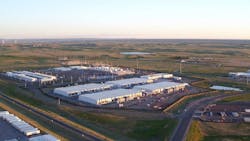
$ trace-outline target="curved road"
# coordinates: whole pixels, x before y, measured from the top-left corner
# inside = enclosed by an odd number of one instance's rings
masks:
[[[232,96],[233,95],[225,94],[220,94],[222,95],[218,95],[209,97],[202,98],[198,100],[196,100],[192,102],[187,106],[185,111],[179,116],[179,122],[171,138],[170,137],[170,141],[184,141],[188,130],[191,122],[192,117],[194,113],[194,111],[203,106],[207,105],[207,104],[215,102],[224,98]]]

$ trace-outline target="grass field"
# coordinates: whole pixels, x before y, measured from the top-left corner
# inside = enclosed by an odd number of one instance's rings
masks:
[[[245,42],[244,43],[236,42],[227,42],[227,41],[218,43],[218,41],[203,42],[179,41],[160,40],[156,41],[134,40],[116,40],[109,41],[101,40],[92,41],[64,42],[43,44],[38,47],[33,47],[33,43],[17,44],[12,44],[1,48],[0,57],[0,70],[6,70],[30,68],[36,68],[57,66],[61,65],[57,58],[62,57],[67,57],[72,60],[79,60],[85,57],[88,63],[111,63],[114,65],[119,65],[132,67],[136,67],[136,59],[138,59],[140,68],[160,71],[169,72],[178,71],[180,58],[189,61],[183,64],[183,73],[201,76],[209,76],[224,75],[229,71],[242,71],[247,70],[250,64],[249,57],[250,51],[248,50],[249,44]],[[121,51],[137,51],[155,53],[150,55],[120,55]]]
[[[145,121],[137,121],[135,126],[129,133],[128,131],[128,136],[133,138],[137,140],[138,141],[154,141],[165,140],[169,140],[170,136],[174,130],[177,124],[177,122],[176,120],[166,119],[165,120],[161,120]]]
[[[190,128],[189,132],[188,132],[186,141],[248,141],[250,138],[250,124],[244,123],[217,123],[207,122],[193,121]]]
[[[235,102],[240,101],[249,102],[250,100],[250,94],[245,94],[243,95],[239,95],[231,97],[226,98],[221,101],[222,102]]]
[[[187,134],[186,141],[199,141],[203,140],[203,136],[204,136],[201,130],[200,123],[199,121],[192,121],[190,128]]]

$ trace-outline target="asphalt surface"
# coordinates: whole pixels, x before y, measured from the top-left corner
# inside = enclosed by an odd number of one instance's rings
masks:
[[[102,140],[86,132],[72,126],[68,124],[61,122],[61,121],[54,118],[41,112],[40,112],[37,110],[27,105],[15,100],[15,99],[9,97],[4,94],[5,93],[0,92],[0,96],[6,100],[10,102],[14,103],[19,106],[23,108],[24,109],[28,110],[33,113],[41,117],[51,121],[52,122],[54,123],[52,124],[56,124],[62,127],[66,130],[69,130],[83,137],[83,139],[85,139],[89,141],[100,141]]]
[[[222,95],[218,95],[209,97],[202,98],[198,100],[196,100],[192,102],[187,106],[185,111],[179,116],[179,122],[170,140],[171,141],[184,141],[188,130],[191,123],[191,120],[195,110],[210,103],[212,103],[222,99],[226,97],[230,97],[232,95],[226,94],[220,94]]]

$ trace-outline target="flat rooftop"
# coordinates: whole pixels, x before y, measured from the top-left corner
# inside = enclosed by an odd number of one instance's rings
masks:
[[[149,90],[153,91],[153,90],[165,88],[165,89],[172,88],[183,85],[189,85],[186,83],[181,83],[173,82],[166,81],[162,82],[154,83],[143,85],[133,87],[138,89],[145,90]]]
[[[91,83],[82,85],[71,86],[65,87],[55,88],[55,90],[59,91],[63,91],[69,93],[83,91],[85,91],[97,89],[109,88],[113,86],[114,85],[108,84],[104,84],[94,83]]]
[[[128,85],[135,84],[143,83],[147,83],[148,79],[142,78],[130,78],[126,79],[122,79],[120,80],[108,81],[104,83],[106,84],[122,85],[120,86],[124,85]]]
[[[80,95],[79,98],[81,97],[82,98],[86,97],[94,100],[98,100],[102,99],[113,98],[125,96],[130,96],[128,95],[134,94],[140,92],[139,90],[131,89],[113,89],[115,90],[111,90],[99,92],[90,94]]]

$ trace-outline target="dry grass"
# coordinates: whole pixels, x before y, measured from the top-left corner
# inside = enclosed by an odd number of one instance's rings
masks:
[[[187,135],[186,141],[201,141],[203,138],[203,132],[201,130],[200,124],[202,124],[198,121],[192,121],[190,128]]]

